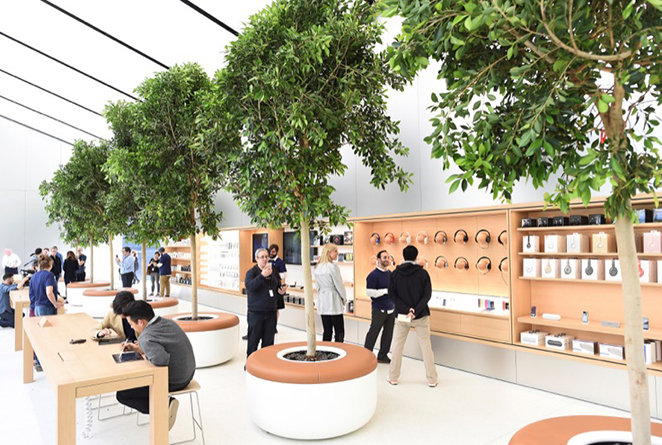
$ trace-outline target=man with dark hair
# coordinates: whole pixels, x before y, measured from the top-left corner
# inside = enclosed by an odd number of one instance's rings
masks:
[[[3,280],[0,284],[0,327],[9,327],[14,328],[14,318],[15,314],[13,309],[10,304],[10,291],[17,290],[21,290],[26,282],[30,279],[29,275],[24,278],[17,284],[14,284],[13,273],[5,273],[3,276]]]
[[[186,334],[174,321],[155,315],[150,304],[142,300],[138,300],[130,303],[123,308],[123,315],[127,318],[132,327],[138,335],[138,343],[129,343],[124,346],[124,351],[134,351],[144,355],[146,359],[156,366],[168,366],[169,392],[177,391],[185,388],[193,378],[196,368],[194,353],[190,342]],[[146,386],[117,392],[117,399],[120,403],[135,409],[144,414],[149,414],[149,387]],[[174,424],[179,404],[177,400],[171,397],[170,402],[169,418],[170,430]]]
[[[170,255],[166,252],[164,246],[159,248],[160,257],[158,265],[159,269],[160,291],[160,296],[170,297],[170,279],[172,274],[171,265],[171,259]]]
[[[116,336],[127,339],[129,341],[135,341],[137,337],[135,332],[128,321],[123,315],[124,308],[129,304],[135,301],[134,294],[128,291],[119,291],[111,304],[111,311],[109,311],[101,323],[94,328],[92,335],[95,338],[102,338],[112,336]]]
[[[78,265],[79,267],[76,273],[76,277],[79,282],[85,281],[86,275],[86,260],[87,258],[85,254],[84,256],[83,249],[79,247],[77,251],[78,255],[77,259],[78,261]]]
[[[131,249],[128,247],[124,247],[122,252],[124,257],[120,260],[119,256],[116,256],[115,260],[118,265],[120,265],[120,275],[122,282],[123,288],[130,288],[133,282],[135,261],[131,254]]]
[[[393,385],[397,385],[400,374],[404,345],[411,327],[415,329],[424,360],[427,380],[430,387],[436,387],[438,378],[435,366],[433,353],[430,340],[429,311],[428,303],[431,298],[432,290],[430,277],[427,271],[415,262],[419,253],[416,247],[409,245],[403,249],[404,263],[398,266],[391,276],[388,291],[389,297],[394,304],[397,315],[395,323],[392,359],[389,370],[388,382]]]
[[[277,244],[273,244],[268,247],[269,257],[269,262],[271,263],[274,270],[279,273],[282,283],[285,284],[286,282],[287,269],[285,263],[282,259],[278,257],[279,250],[279,246]],[[276,322],[278,322],[279,315],[279,311],[285,308],[284,300],[284,296],[279,293],[277,297],[277,305]],[[276,334],[279,331],[276,329]]]
[[[53,265],[51,271],[55,276],[57,282],[59,280],[62,274],[62,270],[63,260],[62,255],[58,251],[57,245],[51,248],[51,255],[50,255],[53,260]]]
[[[391,275],[391,271],[387,269],[390,263],[390,256],[386,250],[382,250],[377,255],[377,262],[376,269],[369,274],[366,281],[366,295],[372,299],[372,314],[370,327],[366,336],[364,347],[372,351],[376,342],[379,333],[383,328],[379,353],[377,359],[379,363],[390,363],[391,361],[387,355],[390,349],[393,333],[395,318],[396,317],[394,303],[389,299],[388,290]]]

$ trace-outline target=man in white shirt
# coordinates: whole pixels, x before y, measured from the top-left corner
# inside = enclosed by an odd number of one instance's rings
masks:
[[[9,248],[5,248],[5,254],[3,260],[4,273],[10,273],[16,276],[19,272],[18,268],[19,268],[21,262],[18,256]]]

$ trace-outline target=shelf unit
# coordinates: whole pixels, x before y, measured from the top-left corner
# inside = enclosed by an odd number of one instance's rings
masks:
[[[530,257],[551,258],[559,257],[560,258],[605,258],[609,259],[618,257],[618,252],[608,253],[569,253],[565,252],[561,253],[552,253],[534,252],[530,253],[526,252],[519,252],[518,256]],[[662,253],[639,253],[636,255],[640,258],[645,258],[662,259]]]
[[[590,285],[622,285],[621,281],[590,280],[574,279],[548,278],[526,277],[522,276],[518,278],[521,280],[532,281],[554,282],[565,283],[578,283]],[[643,282],[639,284],[643,287],[662,287],[662,283],[653,283]]]
[[[516,232],[548,232],[552,233],[557,232],[569,232],[580,231],[601,232],[614,231],[615,227],[610,224],[604,224],[600,225],[587,225],[565,226],[532,227],[517,227]],[[641,223],[634,226],[634,230],[657,230],[662,229],[662,223]],[[572,214],[582,214],[587,215],[588,213],[580,211],[586,209],[579,209]],[[561,216],[560,212],[556,211],[549,211],[549,213],[557,213],[553,216]]]

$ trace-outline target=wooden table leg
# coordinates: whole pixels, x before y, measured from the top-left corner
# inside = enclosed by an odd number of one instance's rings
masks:
[[[23,322],[23,304],[15,304],[15,351],[20,351],[22,348]]]
[[[154,381],[150,388],[150,397],[149,401],[150,407],[150,445],[164,445],[169,443],[168,398],[168,376],[167,367],[156,367],[154,374]]]
[[[23,384],[33,382],[34,378],[33,373],[33,348],[27,335],[24,330],[23,333]]]
[[[76,443],[76,406],[75,387],[66,385],[59,385],[57,389],[57,445],[71,445]]]

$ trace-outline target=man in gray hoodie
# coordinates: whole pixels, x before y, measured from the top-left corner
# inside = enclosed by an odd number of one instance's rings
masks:
[[[146,359],[156,366],[168,366],[169,392],[177,391],[185,388],[193,378],[196,366],[194,354],[191,344],[186,334],[174,321],[155,315],[151,305],[142,300],[137,300],[125,306],[122,312],[138,335],[138,343],[129,343],[124,346],[124,351],[134,351],[144,355]],[[149,386],[117,391],[117,399],[120,403],[135,409],[144,414],[149,414]],[[175,422],[179,402],[171,396],[169,412],[169,424],[170,430]]]

